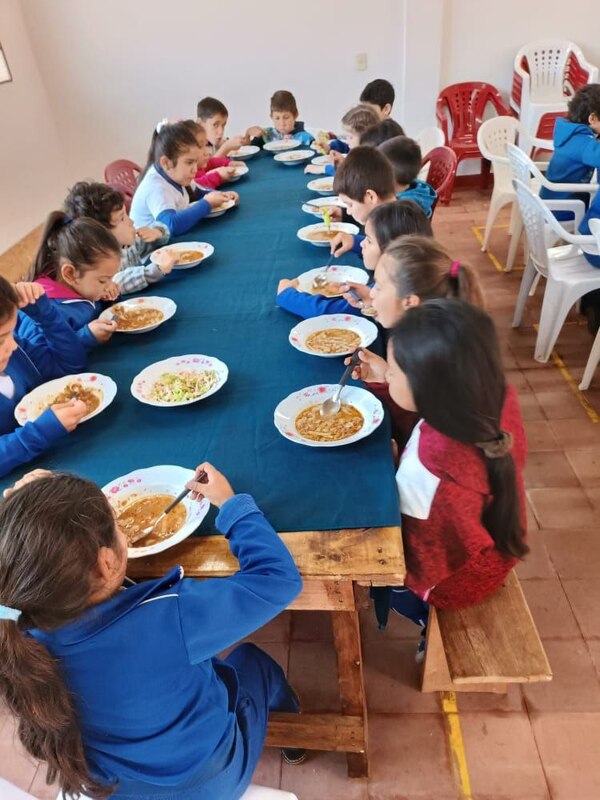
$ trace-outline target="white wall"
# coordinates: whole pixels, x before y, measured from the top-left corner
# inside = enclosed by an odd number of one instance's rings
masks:
[[[1,0],[0,5],[0,38],[13,78],[13,82],[0,84],[0,253],[40,223],[46,213],[62,201],[65,169],[62,150],[54,120],[31,47],[18,0]]]

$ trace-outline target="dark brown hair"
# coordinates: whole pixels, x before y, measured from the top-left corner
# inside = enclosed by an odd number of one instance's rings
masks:
[[[92,578],[100,547],[114,548],[116,544],[114,518],[107,500],[96,485],[75,475],[58,474],[38,479],[13,492],[0,506],[0,603],[22,612],[19,621],[0,620],[0,694],[18,720],[18,735],[25,749],[35,758],[47,762],[47,780],[52,783],[57,779],[64,794],[83,793],[98,799],[106,797],[114,791],[93,778],[87,765],[74,699],[64,681],[60,664],[42,643],[26,633],[28,629],[55,630],[76,620],[89,605],[94,588]]]
[[[569,121],[580,124],[589,125],[589,117],[593,112],[600,120],[600,84],[588,84],[579,89],[570,101],[568,107],[568,117]]]
[[[363,102],[352,108],[343,115],[341,122],[344,127],[356,133],[361,134],[369,128],[375,125],[380,121],[376,111],[370,106]]]
[[[506,385],[494,322],[486,313],[467,303],[454,299],[429,300],[406,311],[391,333],[391,345],[394,358],[408,380],[419,414],[436,430],[452,439],[477,446],[502,438],[501,420],[506,394]],[[508,557],[522,557],[528,552],[520,517],[520,503],[515,465],[510,451],[500,457],[484,457],[488,476],[491,498],[482,515],[482,523],[491,535],[499,552]]]
[[[60,210],[50,213],[43,229],[39,247],[28,279],[32,281],[44,274],[56,280],[59,275],[61,266],[65,263],[71,263],[79,272],[84,273],[95,269],[99,260],[112,254],[120,257],[121,249],[113,233],[97,220],[86,217],[73,219]]]
[[[97,220],[107,228],[111,228],[111,214],[124,208],[124,199],[122,194],[108,185],[97,182],[80,181],[71,188],[64,203],[66,213],[75,219],[81,217],[86,217]]]
[[[197,117],[202,120],[208,119],[216,115],[221,115],[227,118],[228,116],[228,111],[225,105],[217,99],[212,97],[205,97],[198,102],[197,107]]]
[[[277,90],[272,96],[270,100],[270,112],[289,112],[297,117],[299,112],[295,98],[293,94],[286,90]]]
[[[363,202],[366,191],[372,189],[381,199],[387,199],[394,195],[395,184],[392,168],[388,160],[378,149],[368,146],[360,146],[352,149],[337,170],[334,179],[333,190],[338,194],[342,194],[358,202]]]
[[[395,181],[399,186],[405,186],[409,185],[416,180],[422,165],[422,156],[420,147],[416,141],[406,136],[397,136],[384,142],[378,147],[390,162],[393,168]]]
[[[13,285],[3,277],[0,275],[0,323],[2,323],[12,316],[19,306],[19,299]]]
[[[162,125],[159,132],[154,129],[148,153],[147,162],[139,180],[140,182],[151,166],[159,163],[161,157],[165,156],[170,161],[175,163],[181,154],[192,147],[198,147],[197,140],[197,132],[194,127],[198,124],[193,120],[185,120],[173,124],[167,123]]]
[[[388,81],[384,79],[375,79],[367,84],[363,90],[359,98],[361,103],[368,103],[376,105],[382,109],[387,105],[393,106],[395,99],[395,92],[392,84]]]
[[[390,243],[398,237],[417,234],[421,236],[432,237],[433,233],[430,221],[421,207],[411,200],[397,200],[381,204],[372,209],[368,216],[367,221],[371,223],[379,249],[383,252]]]
[[[477,274],[470,266],[454,260],[443,246],[433,238],[417,235],[401,236],[390,242],[384,251],[386,269],[395,286],[398,297],[403,298],[415,295],[422,301],[439,298],[458,298],[480,308],[484,308],[484,298]]]
[[[404,131],[401,125],[391,118],[387,118],[366,129],[360,136],[360,144],[377,147],[386,141],[395,137],[404,135]]]

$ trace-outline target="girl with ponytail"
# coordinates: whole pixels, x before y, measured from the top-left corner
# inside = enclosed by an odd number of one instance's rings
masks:
[[[459,608],[476,604],[495,591],[518,560],[528,552],[525,537],[526,516],[522,471],[525,463],[526,443],[516,392],[505,383],[495,328],[489,316],[474,306],[455,299],[430,300],[409,309],[393,329],[389,340],[387,377],[391,398],[401,407],[417,413],[420,417],[402,454],[397,474],[407,570],[406,589],[391,591],[391,607],[424,625],[428,603],[441,608]]]

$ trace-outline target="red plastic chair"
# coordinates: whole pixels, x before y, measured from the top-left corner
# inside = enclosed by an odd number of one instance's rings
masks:
[[[126,210],[129,212],[131,203],[141,171],[141,167],[132,161],[122,159],[111,162],[105,167],[104,176],[105,182],[114,189],[121,192],[124,197]]]
[[[429,164],[429,168],[427,182],[436,190],[438,197],[432,209],[432,217],[438,200],[444,205],[448,205],[451,198],[458,164],[458,160],[455,152],[448,147],[444,146],[435,148],[428,153],[423,160],[422,166]]]
[[[471,158],[482,158],[482,184],[486,186],[491,164],[482,156],[477,143],[477,133],[482,123],[486,106],[491,103],[498,115],[512,115],[512,111],[505,105],[498,90],[490,84],[482,82],[467,82],[450,85],[442,90],[437,98],[436,115],[438,124],[444,133],[446,145],[454,151],[458,161]],[[448,121],[452,127],[450,132]]]

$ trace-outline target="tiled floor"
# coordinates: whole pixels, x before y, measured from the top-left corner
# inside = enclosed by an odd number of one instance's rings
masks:
[[[600,466],[600,369],[584,399],[576,389],[591,346],[591,337],[574,315],[562,331],[553,360],[542,366],[532,359],[541,292],[529,301],[520,330],[510,328],[521,273],[501,274],[487,255],[481,253],[476,235],[485,222],[487,205],[483,194],[475,190],[457,192],[450,208],[438,208],[434,228],[454,256],[479,267],[490,311],[497,322],[508,376],[519,392],[528,432],[530,453],[527,474],[531,554],[518,570],[554,672],[553,683],[511,688],[507,696],[484,694],[458,695],[458,708],[473,800],[597,800],[600,796]],[[465,800],[454,778],[440,697],[418,692],[419,668],[414,662],[415,630],[395,617],[384,634],[378,633],[368,612],[362,615],[364,654],[370,721],[371,777],[367,780],[348,780],[343,755],[314,753],[301,767],[282,765],[277,751],[266,751],[254,781],[292,791],[302,800]],[[255,637],[284,665],[308,708],[337,709],[338,703],[331,629],[326,614],[284,614]],[[15,743],[13,721],[0,711],[0,775],[39,798],[55,799],[56,788],[44,786],[44,769],[27,759]],[[506,228],[496,228],[490,245],[497,264],[503,262],[507,249]]]

